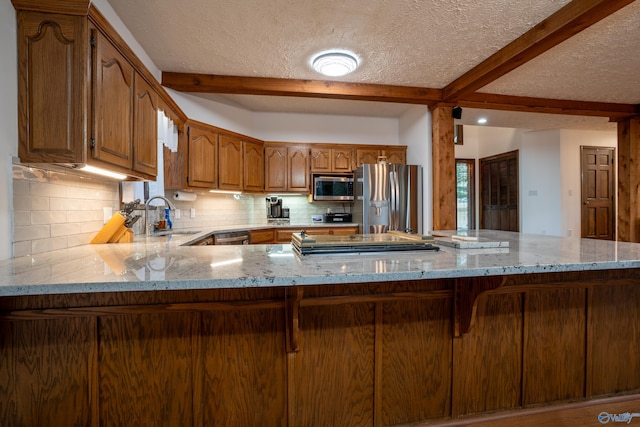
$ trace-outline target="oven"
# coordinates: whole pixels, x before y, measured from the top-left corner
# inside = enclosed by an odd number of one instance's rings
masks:
[[[249,235],[247,231],[238,231],[236,232],[232,232],[218,233],[214,235],[214,245],[249,245]]]

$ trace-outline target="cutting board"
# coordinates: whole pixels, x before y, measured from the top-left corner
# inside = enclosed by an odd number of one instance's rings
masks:
[[[476,248],[474,249],[491,248],[509,248],[509,241],[499,241],[480,237],[475,240],[471,240],[470,238],[463,238],[466,236],[461,236],[460,238],[444,236],[435,237],[435,244],[438,245],[453,247],[459,249],[469,249]]]

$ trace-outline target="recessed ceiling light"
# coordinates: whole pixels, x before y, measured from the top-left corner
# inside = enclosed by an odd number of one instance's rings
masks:
[[[312,60],[312,66],[317,72],[327,76],[336,77],[345,75],[351,73],[357,68],[358,64],[355,54],[349,52],[335,51],[318,54]]]
[[[480,117],[477,121],[478,124],[485,124],[487,123],[487,119],[483,117],[481,119]]]

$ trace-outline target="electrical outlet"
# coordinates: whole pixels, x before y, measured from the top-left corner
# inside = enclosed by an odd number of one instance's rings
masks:
[[[195,208],[191,208],[190,211],[190,218],[196,218],[196,212]]]
[[[112,207],[103,207],[103,223],[105,224],[109,221],[113,214],[113,211]]]
[[[180,219],[181,217],[181,213],[180,209],[175,209],[174,215],[175,219]]]

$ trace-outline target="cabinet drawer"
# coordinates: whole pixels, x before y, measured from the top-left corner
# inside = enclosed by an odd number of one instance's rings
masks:
[[[249,230],[249,237],[250,235],[249,242],[251,244],[270,244],[274,242],[275,232],[273,229],[266,229],[262,230]]]
[[[352,226],[354,227],[348,226],[350,227],[338,227],[334,228],[331,230],[331,234],[338,235],[346,235],[357,234],[358,232],[358,227],[356,226]]]

